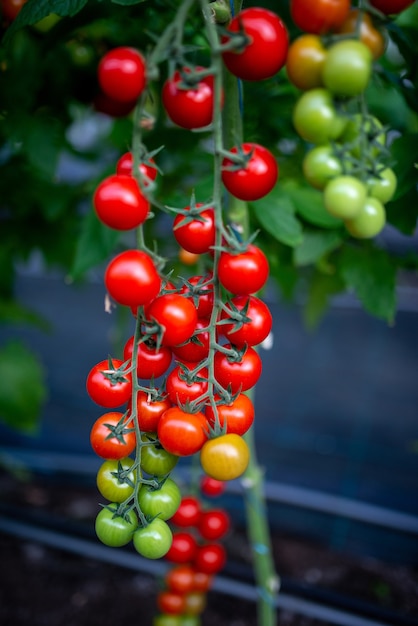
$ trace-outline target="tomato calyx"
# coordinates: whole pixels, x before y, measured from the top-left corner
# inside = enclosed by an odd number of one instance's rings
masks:
[[[223,39],[223,42],[220,46],[220,52],[232,52],[241,53],[251,44],[253,40],[245,31],[241,15],[239,13],[237,16],[238,30],[234,31],[222,27],[219,29]]]
[[[230,299],[226,304],[222,304],[222,308],[228,316],[218,321],[217,324],[219,326],[225,325],[233,323],[231,333],[241,329],[244,324],[248,324],[252,322],[252,318],[248,316],[248,311],[250,304],[250,299],[248,296],[246,303],[242,308],[238,308],[235,303]]]
[[[130,372],[129,367],[128,369],[129,361],[125,361],[120,367],[116,368],[115,367],[111,356],[109,354],[108,361],[108,369],[105,370],[101,370],[101,373],[110,383],[113,387],[119,383],[126,383],[130,382],[126,375]]]
[[[134,483],[129,476],[132,472],[133,467],[124,468],[122,463],[120,459],[118,461],[117,470],[110,472],[112,476],[114,476],[117,480],[119,484],[126,484],[131,487],[135,487]]]
[[[115,425],[105,422],[103,425],[109,430],[109,434],[105,438],[105,440],[115,439],[122,444],[126,443],[125,439],[125,435],[134,432],[134,428],[126,426],[126,420],[127,414],[125,413],[117,424]]]
[[[113,520],[119,517],[123,519],[126,523],[132,524],[132,520],[129,514],[133,509],[133,506],[127,506],[123,503],[119,504],[115,503],[111,503],[107,504],[99,504],[99,506],[113,513],[112,518]]]

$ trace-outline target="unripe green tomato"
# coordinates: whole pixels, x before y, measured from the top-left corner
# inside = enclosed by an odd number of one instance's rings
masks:
[[[177,463],[179,459],[179,457],[172,454],[167,451],[157,442],[148,445],[144,445],[141,450],[141,468],[148,474],[156,476],[163,476],[170,473]],[[156,435],[149,433],[142,433],[141,438],[143,442],[152,442],[156,440]]]
[[[153,622],[153,626],[182,626],[182,620],[181,616],[175,615],[165,614],[161,614],[154,617]]]
[[[386,222],[386,213],[383,205],[377,198],[367,197],[365,202],[361,210],[355,218],[345,221],[345,226],[347,230],[353,237],[362,239],[375,237],[382,230]]]
[[[101,542],[110,547],[122,547],[130,542],[138,524],[138,520],[135,512],[131,510],[122,516],[116,514],[118,507],[118,503],[112,503],[100,511],[97,516],[95,522],[95,528],[97,536]]]
[[[36,30],[43,33],[47,33],[52,27],[62,19],[58,14],[51,13],[33,25]]]
[[[332,178],[341,175],[343,171],[341,161],[333,154],[333,148],[328,144],[323,146],[318,146],[312,149],[306,154],[302,164],[303,173],[308,183],[318,189],[322,190]]]
[[[155,517],[147,526],[137,529],[133,536],[133,544],[137,552],[146,558],[154,559],[158,559],[164,556],[170,548],[172,543],[172,533],[170,527],[165,521]]]
[[[159,488],[155,489],[150,485],[143,485],[138,496],[138,503],[144,515],[151,518],[158,517],[163,520],[171,518],[177,510],[181,501],[181,493],[176,483],[168,477]]]
[[[352,176],[345,175],[336,177],[328,183],[324,190],[324,204],[327,211],[333,216],[344,220],[354,218],[361,210],[365,202],[367,194],[367,187],[359,180]]]
[[[332,45],[328,50],[324,63],[322,71],[322,79],[326,88],[334,94],[341,96],[347,96],[352,97],[363,93],[369,82],[372,69],[372,54],[369,48],[359,40],[349,39],[340,41]]]
[[[379,119],[372,115],[368,115],[365,119],[361,114],[355,114],[347,123],[343,132],[339,140],[342,143],[347,144],[352,155],[358,158],[363,157],[367,155],[372,158],[378,156],[380,151],[380,146],[384,147],[386,143],[386,134]]]
[[[99,468],[96,481],[98,489],[103,497],[112,502],[116,502],[121,503],[133,494],[136,477],[136,470],[129,471],[135,462],[129,457],[118,460],[106,460]]]
[[[298,134],[307,141],[317,144],[323,144],[336,139],[343,133],[347,120],[338,114],[334,106],[332,95],[328,90],[321,88],[316,88],[303,93],[296,104],[293,113],[293,124]]]
[[[394,172],[391,168],[386,168],[380,172],[378,176],[368,179],[367,182],[368,191],[371,196],[377,199],[383,204],[385,204],[393,198],[397,187],[397,178]]]

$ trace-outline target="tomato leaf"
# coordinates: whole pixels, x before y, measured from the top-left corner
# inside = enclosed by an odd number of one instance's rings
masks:
[[[147,0],[113,0],[111,1],[115,4],[126,6],[129,6],[145,2]]]
[[[295,215],[295,210],[292,202],[288,194],[277,185],[274,190],[266,197],[252,203],[255,215],[260,225],[278,241],[287,245],[293,247],[301,243],[302,239],[302,227]]]
[[[296,266],[302,266],[314,263],[324,255],[340,246],[343,240],[342,236],[338,232],[332,231],[327,231],[323,232],[319,231],[310,231],[304,230],[303,239],[300,245],[294,249],[294,262]]]
[[[27,433],[33,433],[36,429],[40,412],[46,397],[45,376],[43,368],[37,358],[24,344],[17,340],[12,340],[0,349],[0,378],[2,382],[2,392],[0,396],[0,420],[9,426]]]
[[[308,328],[313,329],[318,325],[329,305],[330,298],[334,295],[343,291],[345,286],[341,277],[337,274],[328,274],[317,271],[313,275],[309,285],[308,296],[303,312],[304,322]]]
[[[396,264],[385,251],[372,246],[365,248],[346,246],[342,252],[338,262],[339,272],[349,288],[353,289],[366,310],[370,313],[390,323],[394,320],[396,305]]]
[[[120,233],[105,226],[101,223],[94,212],[90,211],[85,217],[77,244],[71,275],[74,279],[81,277],[86,271],[106,259],[114,249],[120,235]]]
[[[341,221],[329,214],[326,210],[323,201],[323,193],[317,190],[308,188],[294,188],[289,186],[288,191],[294,205],[298,214],[309,223],[325,228],[335,228],[341,226]]]

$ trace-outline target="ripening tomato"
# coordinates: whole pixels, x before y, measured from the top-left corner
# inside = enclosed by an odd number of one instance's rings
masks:
[[[173,516],[179,507],[181,500],[181,493],[176,483],[171,478],[167,478],[156,488],[150,485],[144,484],[138,494],[138,501],[140,509],[147,518],[151,519],[157,517],[163,520],[167,520]]]
[[[200,255],[195,253],[192,253],[188,251],[181,247],[180,248],[178,252],[178,258],[180,262],[181,263],[187,266],[190,266],[197,265],[200,259]]]
[[[199,593],[195,591],[185,594],[185,620],[188,620],[182,622],[182,626],[199,626],[200,622],[196,622],[194,616],[200,615],[204,611],[207,602],[205,593]]]
[[[197,212],[190,207],[186,207],[187,214],[179,214],[175,217],[173,225],[173,233],[176,240],[182,248],[192,253],[201,254],[207,253],[215,244],[216,231],[215,224],[215,217],[213,209],[207,209]],[[196,208],[203,206],[199,203],[196,203]]]
[[[210,497],[217,497],[221,495],[225,492],[225,483],[222,481],[213,478],[207,475],[202,475],[200,482],[200,489],[203,495]]]
[[[146,316],[148,321],[155,322],[160,326],[162,334],[161,339],[161,344],[165,346],[174,346],[182,343],[190,339],[194,332],[198,321],[196,308],[191,300],[179,294],[167,293],[154,299],[146,310]]]
[[[243,155],[246,162],[242,165],[235,164],[232,159],[225,157],[222,162],[222,181],[227,191],[237,198],[246,201],[255,201],[267,195],[273,188],[277,181],[279,169],[275,158],[271,152],[266,148],[258,144],[247,142],[238,147],[234,147],[229,151],[233,154],[239,154]]]
[[[111,298],[120,304],[136,308],[139,306],[147,304],[157,296],[160,290],[161,284],[161,279],[152,259],[148,254],[140,250],[133,249],[124,251],[112,259],[106,268],[104,280],[106,288]]]
[[[414,0],[370,0],[370,4],[377,9],[386,15],[397,14],[403,11],[407,8],[413,4]]]
[[[157,595],[157,605],[159,610],[164,613],[171,615],[179,615],[185,612],[186,606],[186,599],[184,594],[177,593],[172,591],[165,590],[161,591]]]
[[[192,562],[196,554],[197,548],[197,542],[193,535],[188,532],[174,532],[171,547],[164,557],[169,561],[175,563],[188,563]]]
[[[149,433],[142,433],[141,438],[142,442],[148,444],[141,447],[141,467],[143,471],[152,476],[163,476],[168,475],[177,464],[179,457],[166,451],[157,440],[155,434]]]
[[[246,395],[241,393],[228,404],[217,404],[217,411],[218,421],[221,428],[226,422],[227,428],[226,433],[235,433],[239,435],[245,434],[253,424],[255,411],[252,400]],[[213,426],[216,422],[215,412],[213,406],[208,404],[205,411],[205,414],[209,424]]]
[[[271,11],[260,7],[251,7],[241,11],[232,19],[227,28],[230,33],[240,33],[243,29],[246,39],[242,47],[236,50],[226,51],[222,54],[224,63],[230,72],[239,78],[250,81],[258,81],[273,77],[285,64],[288,47],[288,33],[285,25],[278,15]],[[223,44],[229,39],[226,34],[222,39]]]
[[[347,96],[351,97],[359,95],[364,92],[370,80],[372,69],[372,54],[369,48],[359,40],[347,39],[336,42],[328,48],[322,71],[322,79],[325,87],[332,93],[339,96]]]
[[[184,594],[189,593],[194,590],[194,575],[195,571],[191,565],[187,564],[181,564],[170,569],[165,576],[165,582],[167,586],[171,591]]]
[[[208,325],[208,320],[198,320],[194,335],[185,343],[178,346],[173,346],[172,351],[176,358],[184,363],[187,362],[194,364],[201,362],[209,356],[210,340],[210,335],[208,330],[201,330],[203,329],[207,329]]]
[[[146,65],[145,60],[139,51],[133,48],[121,46],[108,51],[102,58],[99,63],[98,70],[98,78],[99,84],[103,92],[116,101],[124,102],[131,102],[139,97],[145,88],[146,84]]]
[[[369,48],[375,60],[381,57],[385,50],[386,43],[383,34],[374,26],[372,18],[370,14],[364,11],[360,11],[357,9],[352,9],[346,19],[337,31],[340,34],[353,34],[360,39],[361,42]]]
[[[1,0],[0,7],[1,5],[1,12],[4,17],[11,21],[12,21],[16,18],[23,6],[28,0]]]
[[[367,197],[362,207],[355,217],[345,221],[345,226],[347,230],[353,237],[361,239],[371,238],[379,234],[385,225],[386,219],[386,213],[383,205],[378,199],[371,197]]]
[[[103,508],[97,515],[95,523],[95,529],[97,536],[101,542],[110,547],[121,547],[128,544],[131,540],[138,524],[138,520],[135,512],[131,510],[125,513],[119,512],[119,507],[118,503],[112,503]]]
[[[166,389],[169,399],[173,404],[177,404],[183,406],[200,398],[208,390],[208,371],[205,367],[200,370],[192,377],[178,364],[169,374],[166,381]],[[194,368],[196,363],[186,365],[190,371]]]
[[[188,456],[196,453],[200,450],[207,439],[207,422],[205,417],[201,412],[193,413],[189,413],[177,407],[172,407],[165,412],[161,417],[158,424],[158,437],[163,447],[172,454],[178,456]]]
[[[228,433],[207,441],[202,448],[200,454],[200,461],[203,469],[206,474],[211,477],[221,481],[227,481],[236,479],[244,473],[247,468],[250,458],[250,454],[248,446],[242,437],[234,433]]]
[[[324,34],[339,27],[345,20],[350,10],[351,0],[291,0],[290,5],[291,16],[297,27],[306,32],[317,34]]]
[[[317,189],[322,190],[328,183],[331,179],[342,174],[343,170],[342,164],[339,158],[335,155],[335,151],[331,145],[322,145],[315,147],[308,151],[303,160],[302,165],[303,173],[308,183]]]
[[[165,109],[169,117],[174,123],[183,128],[189,129],[203,128],[212,124],[214,104],[214,78],[212,75],[203,77],[193,77],[190,69],[186,67],[181,71],[177,71],[165,81],[162,90],[162,101]],[[198,72],[205,68],[196,67],[194,72]]]
[[[171,364],[172,358],[172,353],[171,349],[165,346],[161,346],[157,349],[154,342],[150,341],[139,341],[137,348],[137,374],[140,379],[148,380],[152,378],[157,378],[161,376],[167,371]],[[124,347],[124,359],[128,360],[132,359],[133,353],[134,336],[131,336],[127,341]]]
[[[252,347],[248,347],[243,354],[236,357],[228,355],[221,351],[217,351],[214,358],[214,375],[216,380],[222,387],[226,389],[230,387],[233,393],[250,389],[257,383],[262,371],[262,362],[260,356]],[[224,348],[231,348],[231,344],[226,344]]]
[[[88,374],[86,382],[86,389],[89,396],[94,402],[101,406],[108,408],[115,408],[124,404],[130,400],[132,392],[132,378],[131,373],[125,373],[123,366],[123,360],[115,359],[101,361],[91,368]]]
[[[112,502],[122,503],[133,494],[135,486],[136,476],[136,470],[132,468],[134,461],[129,457],[116,460],[106,460],[100,467],[97,474],[96,481],[97,487],[101,495],[108,500]]]
[[[132,422],[127,422],[121,412],[108,412],[97,419],[91,428],[90,439],[91,445],[95,453],[99,456],[105,459],[121,459],[130,455],[133,451],[136,445],[136,437]]]
[[[270,334],[272,327],[272,316],[267,304],[255,296],[247,295],[236,296],[226,303],[220,317],[219,332],[223,334],[231,344],[242,348],[244,345],[253,346],[260,344]],[[223,323],[230,319],[230,323]]]
[[[289,80],[298,88],[302,90],[307,90],[322,86],[322,70],[327,52],[319,36],[312,34],[303,34],[292,42],[289,48],[286,63],[286,69]]]
[[[221,252],[218,265],[218,273],[219,279],[224,288],[236,295],[248,295],[256,292],[263,288],[267,280],[269,273],[269,267],[267,259],[262,250],[253,244],[249,244],[245,251],[236,253],[230,252]]]
[[[226,552],[223,545],[216,543],[212,543],[198,546],[194,560],[194,564],[197,569],[211,575],[216,574],[225,566],[226,560]]]
[[[323,197],[326,210],[335,217],[343,219],[352,219],[359,213],[365,202],[367,193],[367,188],[360,180],[353,176],[342,175],[332,179],[325,187]]]
[[[298,100],[293,111],[293,124],[298,134],[306,141],[317,144],[327,144],[331,141],[337,139],[343,132],[347,123],[346,119],[337,113],[330,91],[322,88],[315,88],[304,92]]]
[[[100,221],[107,226],[116,230],[129,230],[137,227],[145,221],[148,216],[150,207],[149,202],[142,193],[136,180],[131,176],[115,174],[108,177],[101,182],[96,189],[93,198],[93,203],[95,211]]]
[[[208,541],[215,541],[224,537],[229,530],[231,524],[229,516],[223,509],[209,509],[209,510],[202,512],[198,526],[201,537]]]
[[[168,524],[163,520],[156,517],[145,526],[137,529],[133,536],[133,545],[137,552],[143,557],[151,559],[158,559],[166,555],[172,544],[173,539],[171,530]]]
[[[176,512],[172,517],[170,521],[174,524],[181,527],[189,527],[198,525],[202,512],[199,500],[195,497],[191,496],[184,496]]]

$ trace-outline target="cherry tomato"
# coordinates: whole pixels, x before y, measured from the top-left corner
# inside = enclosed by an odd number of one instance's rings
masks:
[[[177,71],[170,77],[165,82],[162,89],[162,101],[165,109],[170,119],[179,126],[186,129],[202,128],[210,125],[213,119],[214,99],[214,76],[207,76],[196,79],[192,78],[190,69],[186,67],[181,72]],[[204,68],[196,67],[196,72]]]
[[[95,110],[113,118],[120,118],[125,117],[131,114],[135,108],[137,100],[126,102],[122,102],[115,100],[104,93],[99,92],[94,99],[93,103]]]
[[[327,211],[335,217],[343,219],[349,219],[353,218],[359,213],[365,202],[367,193],[367,188],[360,180],[353,176],[342,175],[334,178],[327,185],[324,190],[324,204]]]
[[[95,211],[99,219],[107,226],[116,230],[129,230],[137,227],[145,221],[149,213],[150,206],[148,201],[141,191],[136,180],[130,176],[122,175],[110,175],[100,183],[96,189],[93,198],[93,203]]]
[[[165,346],[160,346],[158,350],[152,342],[139,341],[137,351],[137,374],[140,379],[148,380],[152,378],[157,378],[161,376],[167,371],[171,364],[172,358],[172,353],[171,349]],[[132,359],[134,338],[132,335],[126,343],[124,347],[124,359],[128,360]]]
[[[188,279],[187,284],[184,284],[180,292],[193,301],[196,307],[199,320],[200,319],[210,317],[213,308],[214,298],[214,293],[213,283],[209,282],[212,278],[212,274],[193,276]]]
[[[192,364],[195,364],[200,362],[207,358],[209,353],[210,340],[209,331],[206,330],[202,332],[202,329],[206,329],[208,326],[208,320],[198,320],[195,333],[187,342],[179,346],[173,346],[172,350],[174,355],[183,362],[188,362]]]
[[[162,397],[158,399],[153,398],[152,394],[139,390],[136,395],[137,401],[137,414],[138,424],[141,432],[150,433],[156,433],[158,422],[161,416],[167,409],[171,407],[171,403],[167,397]]]
[[[247,40],[242,49],[224,52],[222,56],[224,63],[230,72],[239,78],[250,81],[257,81],[266,79],[276,75],[285,63],[288,47],[288,33],[285,25],[278,15],[267,9],[256,7],[241,10],[231,21],[227,28],[230,33],[238,33],[243,30]],[[221,40],[225,43],[228,39],[227,35]]]
[[[148,474],[154,476],[164,476],[170,473],[177,463],[179,456],[172,454],[163,448],[160,443],[156,441],[155,435],[146,433],[142,433],[141,438],[143,442],[150,443],[141,448],[141,468]]]
[[[293,124],[298,134],[304,139],[309,142],[317,144],[328,144],[331,140],[335,140],[343,133],[347,120],[338,114],[335,108],[332,96],[328,90],[321,88],[316,88],[304,92],[298,100],[293,111]]]
[[[134,547],[139,554],[146,558],[153,559],[158,559],[166,555],[171,547],[173,538],[171,530],[166,522],[156,517],[144,527],[138,528],[133,535],[133,543]]]
[[[229,515],[222,509],[209,509],[211,510],[204,511],[201,516],[199,522],[198,527],[201,537],[208,541],[215,541],[224,537],[229,530],[231,525]]]
[[[16,18],[23,6],[27,0],[1,0],[1,11],[3,16],[12,22]]]
[[[200,615],[204,610],[206,606],[206,594],[195,592],[185,594],[185,613],[188,619],[192,616]],[[199,626],[196,623],[192,626]],[[191,626],[191,623],[189,622],[188,626]]]
[[[220,351],[216,352],[214,359],[214,374],[215,378],[220,385],[226,389],[230,387],[233,393],[250,389],[257,383],[262,371],[262,364],[260,356],[252,347],[248,347],[240,357],[235,358]],[[231,344],[226,344],[224,348],[231,348]]]
[[[107,459],[121,459],[130,455],[134,450],[136,443],[136,438],[132,423],[125,424],[123,420],[123,414],[119,412],[108,412],[97,419],[91,430],[90,437],[91,446],[96,454],[101,457]]]
[[[202,448],[200,455],[200,462],[205,473],[218,480],[225,481],[236,479],[243,474],[248,465],[250,456],[249,449],[244,439],[240,436],[234,433],[230,433],[208,440]]]
[[[298,28],[309,33],[322,34],[326,33],[339,27],[345,21],[350,9],[351,0],[315,0],[313,3],[312,0],[291,0],[290,5],[291,17]]]
[[[386,213],[383,205],[378,199],[371,197],[367,197],[360,211],[353,218],[345,221],[345,226],[347,230],[353,237],[361,239],[375,237],[384,227],[386,220]]]
[[[133,509],[123,514],[118,514],[118,503],[112,503],[103,508],[97,515],[95,523],[95,529],[97,536],[101,542],[110,547],[121,547],[128,544],[131,540],[138,524],[138,519]]]
[[[192,562],[196,554],[197,548],[197,543],[195,538],[188,532],[174,532],[173,535],[172,544],[170,549],[165,556],[167,560],[174,563],[187,563]]]
[[[93,401],[99,405],[108,408],[115,408],[124,404],[130,400],[132,393],[132,378],[131,373],[124,373],[122,366],[124,362],[118,359],[106,360],[101,361],[94,366],[88,374],[86,382],[86,389],[88,394]]]
[[[386,133],[380,120],[374,116],[369,114],[365,116],[358,114],[354,114],[348,121],[340,139],[347,147],[352,155],[358,158],[362,157],[366,154],[372,158],[378,157],[381,150],[380,146],[384,147],[386,143]]]
[[[203,571],[195,570],[193,578],[194,587],[194,591],[206,593],[210,589],[212,582],[213,576]]]
[[[195,265],[199,262],[200,258],[199,254],[192,253],[180,247],[178,254],[179,261],[183,264],[189,266]]]
[[[237,198],[246,201],[255,201],[267,195],[273,188],[276,183],[278,176],[278,166],[276,160],[271,152],[266,148],[258,144],[246,142],[239,147],[234,147],[229,151],[234,154],[238,154],[249,155],[246,160],[244,166],[237,166],[230,158],[225,157],[222,162],[222,181],[227,191]]]
[[[185,411],[177,407],[172,407],[165,412],[161,417],[158,424],[158,437],[163,447],[169,452],[177,456],[186,456],[194,454],[200,450],[207,439],[207,424],[205,416],[200,412],[192,414]]]
[[[198,215],[190,214],[179,214],[175,217],[173,225],[173,233],[175,238],[181,247],[187,251],[197,254],[203,254],[208,252],[215,243],[216,232],[215,223],[215,218],[213,209],[202,210]],[[190,206],[185,209],[190,211]],[[198,202],[197,207],[201,206]]]
[[[140,508],[144,515],[150,518],[160,517],[160,519],[167,520],[173,516],[179,507],[181,500],[181,493],[176,483],[171,478],[166,478],[158,488],[144,484],[138,494],[138,501]]]
[[[413,4],[414,0],[370,0],[370,4],[381,12],[386,15],[397,14],[403,11],[407,8]]]
[[[377,199],[383,204],[385,204],[393,198],[397,187],[397,178],[393,170],[387,167],[378,173],[378,175],[374,177],[370,177],[366,182],[369,194],[373,197]]]
[[[133,249],[122,252],[111,260],[106,269],[104,279],[106,288],[111,298],[120,304],[136,308],[142,305],[147,304],[157,296],[160,290],[161,284],[161,279],[158,273],[151,257],[146,253],[140,250]]]
[[[343,170],[341,161],[335,156],[334,151],[331,145],[322,145],[315,147],[308,151],[302,163],[302,167],[304,175],[308,183],[317,189],[322,190],[331,179],[342,174]]]
[[[180,615],[185,611],[186,607],[186,599],[184,595],[171,591],[164,590],[157,594],[157,606],[160,611],[172,615]]]
[[[98,489],[102,496],[111,502],[120,503],[132,495],[134,491],[136,476],[136,470],[131,470],[134,461],[129,457],[118,460],[106,460],[100,467],[98,471],[96,481]]]
[[[116,101],[125,102],[131,102],[139,97],[145,88],[146,84],[146,66],[144,58],[138,51],[133,48],[121,46],[113,49],[106,53],[100,61],[98,68],[98,78],[99,84],[103,92]]]
[[[202,475],[200,482],[200,489],[203,494],[208,497],[217,497],[221,495],[225,492],[225,482],[218,480],[206,475]]]
[[[147,320],[154,321],[162,328],[162,334],[161,343],[165,346],[174,346],[182,343],[188,340],[193,334],[196,328],[198,318],[196,309],[193,302],[179,294],[174,294],[168,293],[155,298],[147,308],[146,312]]]
[[[227,427],[226,433],[235,433],[239,435],[245,434],[253,424],[254,418],[254,406],[250,398],[246,395],[241,393],[229,404],[217,404],[218,423],[222,427],[226,421]],[[215,425],[215,413],[212,406],[208,404],[205,411],[206,417],[210,425]]]
[[[178,404],[183,406],[187,403],[196,400],[206,392],[208,388],[208,381],[207,383],[208,372],[206,368],[201,369],[196,375],[190,378],[181,366],[176,366],[169,374],[166,381],[166,389],[170,401],[174,404]],[[196,364],[189,364],[189,369],[193,369]]]
[[[372,54],[369,48],[365,44],[358,40],[349,39],[336,42],[331,46],[328,49],[322,72],[322,77],[324,85],[331,93],[341,96],[347,96],[351,97],[359,95],[364,92],[370,80],[372,69]]]
[[[381,57],[385,50],[386,43],[383,34],[374,26],[372,18],[370,14],[364,11],[360,11],[357,9],[352,9],[343,24],[338,28],[337,32],[341,34],[355,34],[356,37],[359,37],[360,41],[369,48],[375,60]]]
[[[177,526],[184,527],[197,526],[200,520],[201,514],[202,513],[199,501],[196,497],[190,496],[184,496],[181,501],[180,505],[170,521]]]
[[[194,574],[195,572],[191,565],[187,564],[183,564],[175,567],[168,571],[165,577],[165,581],[167,586],[171,591],[184,594],[189,593],[194,590]]]
[[[133,176],[133,165],[134,159],[131,152],[125,152],[119,159],[116,166],[116,173],[119,175]],[[158,171],[155,165],[155,161],[151,158],[146,162],[140,162],[138,169],[139,171],[144,178],[143,184],[146,187],[150,180],[152,181],[156,179]]]
[[[247,295],[252,294],[260,290],[265,284],[269,274],[269,267],[267,259],[262,250],[251,243],[244,252],[234,253],[225,251],[221,253],[218,266],[218,276],[221,283],[228,291],[237,295]]]
[[[227,302],[221,314],[219,329],[222,334],[233,344],[239,347],[246,345],[252,346],[260,344],[270,334],[272,327],[272,316],[268,307],[263,301],[254,296],[239,295]],[[233,320],[229,323],[221,323],[229,319]],[[244,319],[240,319],[240,314],[244,316]]]
[[[226,553],[225,548],[220,544],[214,543],[203,545],[198,547],[194,560],[194,564],[197,569],[208,574],[217,574],[225,566],[226,560]]]
[[[308,90],[313,88],[322,86],[322,70],[327,52],[319,36],[312,34],[305,34],[300,36],[292,42],[289,48],[286,64],[286,69],[289,80],[298,88],[302,90]]]

